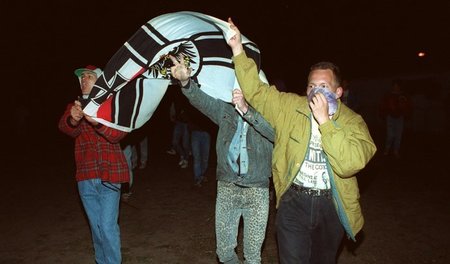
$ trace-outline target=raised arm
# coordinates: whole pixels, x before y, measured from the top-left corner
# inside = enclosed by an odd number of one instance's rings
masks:
[[[187,67],[184,60],[184,56],[179,58],[178,59],[171,55],[169,55],[169,57],[173,63],[173,66],[170,68],[172,77],[176,79],[180,82],[181,87],[183,87],[187,85],[189,81],[192,70],[192,69]],[[177,60],[179,59],[180,61]]]
[[[228,21],[230,23],[231,27],[236,33],[228,42],[228,44],[232,50],[233,54],[233,59],[237,80],[247,101],[260,113],[261,113],[268,122],[273,125],[278,115],[284,108],[284,104],[281,99],[282,95],[274,86],[269,86],[266,82],[261,81],[257,65],[252,59],[247,57],[241,42],[241,34],[238,28],[234,24],[230,18]]]
[[[170,55],[170,58],[174,64],[171,68],[172,77],[180,82],[181,90],[183,94],[187,97],[190,103],[209,118],[215,123],[218,124],[220,116],[221,110],[223,107],[224,102],[220,100],[214,98],[208,95],[201,90],[195,82],[190,79],[191,69],[187,67],[182,56],[179,61],[174,57]]]
[[[236,27],[231,18],[228,18],[228,21],[230,24],[231,29],[235,31],[236,33],[228,42],[228,44],[231,48],[233,53],[233,56],[236,56],[243,52],[243,47],[242,43],[241,34],[238,28]]]

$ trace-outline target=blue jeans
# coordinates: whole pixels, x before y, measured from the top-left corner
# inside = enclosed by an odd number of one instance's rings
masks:
[[[123,149],[123,153],[126,159],[128,166],[130,178],[129,183],[129,188],[131,188],[133,184],[134,180],[133,170],[137,165],[138,155],[137,151],[136,146],[132,144],[127,144]],[[148,159],[148,137],[144,137],[139,143],[139,147],[140,153],[139,157],[140,161],[140,164],[146,164]]]
[[[193,159],[194,179],[195,182],[198,182],[202,180],[208,167],[209,156],[210,146],[210,136],[208,132],[204,131],[193,130],[191,133],[191,142]]]
[[[276,221],[280,263],[285,264],[314,263],[321,264],[336,263],[337,252],[344,235],[344,230],[340,222],[333,202],[331,198],[325,196],[313,197],[303,193],[299,193],[291,188],[282,196],[277,212]]]
[[[237,245],[237,241],[240,219],[242,215],[243,221],[243,248],[245,263],[250,264],[257,264],[261,263],[261,250],[265,235],[269,212],[269,188],[261,188],[255,187],[243,188],[227,182],[217,181],[217,192],[215,217],[216,219],[215,227],[216,231],[216,252],[220,261],[226,264],[236,264],[241,263],[235,251]]]
[[[172,139],[172,145],[180,156],[180,160],[184,160],[183,159],[187,160],[190,150],[190,139],[189,135],[188,124],[183,122],[180,122],[176,121],[174,127]]]
[[[106,182],[103,182],[99,179],[91,179],[78,182],[78,188],[80,197],[90,224],[95,255],[96,264],[121,264],[121,250],[120,231],[118,223],[119,210],[120,192],[121,184],[114,184]]]

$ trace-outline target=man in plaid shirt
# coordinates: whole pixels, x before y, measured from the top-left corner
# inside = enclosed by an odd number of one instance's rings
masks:
[[[60,130],[75,139],[76,178],[81,199],[90,224],[95,254],[96,263],[121,263],[121,254],[120,231],[118,221],[121,183],[129,182],[129,170],[119,142],[128,133],[111,128],[102,125],[89,116],[83,114],[81,100],[87,98],[101,72],[100,68],[91,65],[75,70],[75,75],[79,78],[82,96],[79,100],[69,104],[58,125]]]

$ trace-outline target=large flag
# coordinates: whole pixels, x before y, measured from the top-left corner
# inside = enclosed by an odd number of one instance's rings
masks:
[[[203,91],[215,98],[230,102],[232,89],[239,88],[235,75],[232,60],[232,51],[226,43],[235,33],[227,22],[205,14],[185,11],[165,14],[152,19],[140,28],[112,57],[106,65],[103,72],[99,77],[89,96],[88,102],[84,107],[84,113],[93,116],[99,123],[127,132],[137,129],[150,119],[171,82],[170,70],[171,62],[167,55],[171,54],[177,57],[184,57],[192,69],[191,76],[200,86]],[[243,46],[248,56],[254,59],[258,66],[260,65],[260,52],[255,43],[242,36]],[[261,70],[261,80],[267,81]]]

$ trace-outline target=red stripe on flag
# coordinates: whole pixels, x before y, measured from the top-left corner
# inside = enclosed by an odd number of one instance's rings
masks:
[[[131,79],[132,80],[133,80],[140,75],[145,71],[145,68],[140,68],[142,69],[138,71]]]
[[[97,117],[105,120],[109,122],[112,122],[112,110],[113,96],[111,96],[103,102],[99,107],[97,113]]]

